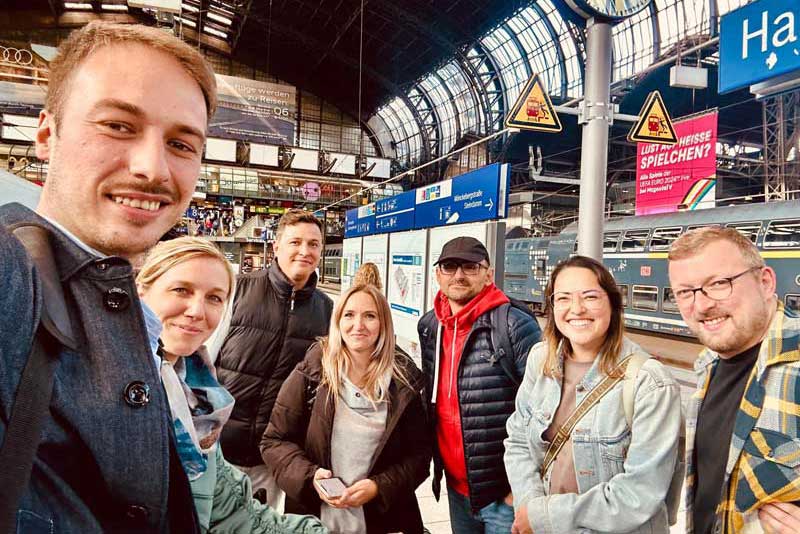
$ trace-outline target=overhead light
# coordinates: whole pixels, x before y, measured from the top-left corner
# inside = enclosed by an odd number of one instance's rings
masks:
[[[127,5],[121,4],[101,4],[101,8],[102,10],[111,11],[127,11],[128,9]]]
[[[92,9],[92,5],[90,3],[76,2],[64,2],[64,7],[67,9]]]
[[[228,35],[226,32],[223,32],[209,27],[205,27],[204,30],[207,33],[214,35],[223,39],[227,39]]]
[[[228,26],[232,25],[232,20],[229,18],[224,17],[211,12],[208,13],[208,18],[224,24]]]

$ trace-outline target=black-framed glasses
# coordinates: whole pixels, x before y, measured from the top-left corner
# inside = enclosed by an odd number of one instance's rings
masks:
[[[455,275],[460,266],[463,273],[467,275],[477,275],[483,268],[488,269],[489,267],[480,263],[472,262],[456,262],[446,261],[438,264],[438,268],[443,274],[450,275]]]
[[[696,297],[698,291],[708,298],[715,301],[721,301],[730,297],[733,291],[733,281],[753,271],[762,269],[762,266],[755,266],[733,276],[729,277],[714,279],[699,287],[673,290],[671,295],[671,299],[674,303],[684,305],[693,303]]]

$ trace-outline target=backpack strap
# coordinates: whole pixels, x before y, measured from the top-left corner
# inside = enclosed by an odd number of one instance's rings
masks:
[[[494,351],[490,360],[492,364],[498,362],[505,373],[515,387],[519,387],[521,383],[521,379],[516,368],[512,362],[513,351],[509,337],[509,329],[508,325],[511,303],[505,303],[491,310],[491,337],[492,347]]]
[[[61,344],[75,349],[75,344],[63,292],[50,245],[47,230],[39,226],[27,225],[14,228],[11,233],[25,246],[38,271],[43,299],[40,322],[36,326],[29,356],[20,378],[0,455],[0,465],[5,466],[0,472],[0,532],[16,532],[17,512],[21,498],[30,481],[30,476],[52,394],[57,350]]]
[[[635,353],[629,357],[629,361],[625,372],[622,395],[622,400],[625,418],[629,428],[632,427],[634,408],[634,392],[636,379],[639,371],[643,365],[649,358],[650,356],[644,353]]]

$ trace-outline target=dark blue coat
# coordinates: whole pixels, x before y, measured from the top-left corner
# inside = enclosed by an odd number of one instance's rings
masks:
[[[20,375],[28,357],[42,302],[40,283],[22,246],[4,227],[31,220],[51,229],[51,243],[76,340],[75,347],[63,349],[58,356],[52,399],[28,487],[18,512],[18,532],[26,534],[44,532],[73,533],[118,532],[194,532],[196,518],[187,479],[178,461],[169,462],[173,451],[168,404],[150,350],[130,264],[120,257],[95,258],[27,208],[14,204],[0,208],[0,397],[0,442],[4,438]],[[125,386],[139,380],[150,386],[150,402],[137,408],[124,400]]]
[[[494,352],[491,339],[491,312],[487,312],[476,319],[466,339],[458,369],[458,391],[462,432],[471,505],[474,511],[505,497],[510,491],[503,460],[504,450],[503,441],[507,436],[505,424],[509,416],[514,412],[517,387],[493,356]],[[541,332],[536,320],[521,310],[511,307],[508,316],[508,331],[513,353],[512,357],[519,379],[523,377],[530,348],[540,340]],[[423,371],[427,379],[427,399],[435,430],[436,410],[431,404],[434,377],[436,346],[438,339],[439,322],[432,309],[422,317],[418,324]],[[438,497],[443,469],[438,450],[434,446],[434,493]]]

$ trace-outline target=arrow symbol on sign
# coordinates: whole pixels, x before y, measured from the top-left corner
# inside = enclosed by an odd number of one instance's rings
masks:
[[[484,205],[490,210],[493,208],[493,202],[491,198],[490,198],[487,204]]]

